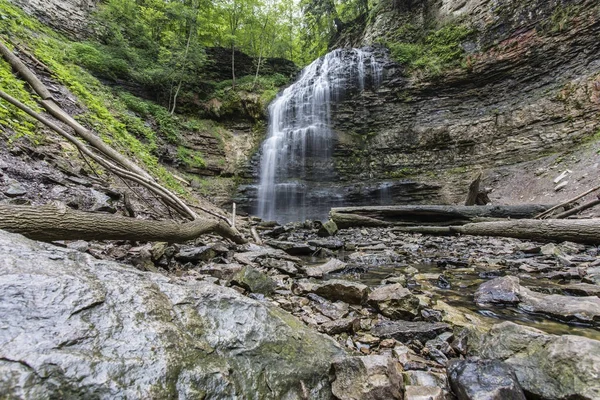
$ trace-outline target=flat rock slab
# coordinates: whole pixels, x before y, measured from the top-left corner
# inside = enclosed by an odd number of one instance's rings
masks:
[[[558,295],[553,294],[551,295],[535,292],[519,284],[519,278],[512,276],[506,276],[491,280],[482,284],[475,294],[475,301],[479,304],[517,304],[519,308],[527,312],[544,314],[557,319],[569,321],[574,320],[584,322],[588,322],[600,321],[600,299],[596,296],[587,296],[581,297]]]
[[[438,322],[404,321],[386,321],[376,325],[371,329],[371,333],[376,336],[383,338],[392,338],[404,343],[416,339],[423,343],[434,338],[443,332],[451,330],[450,325]]]
[[[342,301],[351,304],[363,304],[367,297],[369,292],[368,286],[360,283],[342,280],[332,279],[316,286],[311,290],[318,295],[329,300],[336,301]]]
[[[173,280],[160,274],[147,273],[113,262],[98,260],[87,254],[29,240],[21,236],[0,231],[0,392],[4,397],[37,399],[54,398],[108,399],[125,398],[135,399],[148,398],[274,399],[292,398],[331,399],[329,372],[332,360],[345,356],[344,352],[332,339],[305,327],[299,320],[278,308],[244,297],[232,289],[196,281]]]
[[[418,315],[420,302],[418,298],[400,284],[393,284],[378,287],[371,292],[368,297],[368,304],[374,307],[383,315],[389,318],[394,319],[414,318]]]
[[[305,272],[308,277],[320,278],[327,274],[342,270],[346,268],[347,264],[337,259],[333,258],[327,262],[323,264],[316,266],[309,266],[305,267]]]
[[[382,355],[370,355],[362,357],[350,357],[338,362],[333,363],[332,370],[335,376],[332,386],[332,390],[336,399],[343,400],[371,400],[380,399],[393,400],[395,399],[400,400],[403,398],[402,391],[403,384],[400,364],[390,356]]]

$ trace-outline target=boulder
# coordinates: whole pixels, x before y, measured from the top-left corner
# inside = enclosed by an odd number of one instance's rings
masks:
[[[334,301],[342,301],[351,304],[361,304],[366,300],[369,290],[368,286],[360,283],[342,280],[329,280],[314,287],[313,292],[326,299]]]
[[[506,276],[493,279],[482,284],[474,294],[475,302],[479,304],[499,303],[504,304],[515,304],[520,302],[518,295],[520,289],[519,278],[512,276]]]
[[[459,400],[525,400],[525,396],[518,382],[512,367],[508,364],[498,360],[480,360],[476,361],[464,360],[452,360],[448,366],[448,375],[452,389],[457,396]]]
[[[296,318],[276,307],[247,298],[230,289],[203,282],[171,279],[161,274],[143,272],[114,262],[98,260],[87,254],[29,240],[21,236],[0,231],[0,322],[0,393],[7,398],[87,398],[91,399],[140,398],[282,399],[291,398],[331,399],[331,386],[328,375],[332,360],[344,356],[343,350],[330,338],[308,329]]]
[[[268,276],[262,272],[250,266],[244,266],[239,272],[235,274],[231,280],[231,283],[239,286],[253,293],[259,293],[265,295],[270,295],[275,291],[276,283]]]
[[[328,237],[333,236],[337,233],[338,229],[338,228],[335,222],[331,220],[329,220],[323,224],[319,229],[317,233],[319,237]]]
[[[519,383],[524,391],[538,397],[551,400],[574,398],[585,400],[600,399],[600,341],[572,335],[550,335],[539,330],[508,322],[493,325],[488,333],[471,332],[468,341],[468,354],[486,359],[497,359],[505,362],[513,368]]]
[[[392,284],[379,287],[372,291],[368,297],[368,304],[374,307],[383,315],[392,319],[414,319],[419,313],[419,299],[412,294],[409,290],[405,288],[400,284]]]
[[[347,264],[337,259],[333,258],[324,264],[316,266],[311,266],[305,267],[305,271],[306,275],[310,277],[319,278],[323,277],[323,275],[342,270],[346,267]]]
[[[332,368],[335,379],[332,384],[332,392],[336,399],[343,400],[378,400],[382,399],[391,400],[395,399],[402,400],[402,381],[401,368],[398,362],[388,355],[370,355],[361,357],[349,357],[341,361],[334,362]]]
[[[405,343],[412,340],[418,340],[423,343],[434,338],[445,331],[451,330],[449,324],[437,322],[434,323],[418,321],[383,321],[374,326],[371,330],[371,333],[376,336],[384,338],[393,338],[401,342]]]

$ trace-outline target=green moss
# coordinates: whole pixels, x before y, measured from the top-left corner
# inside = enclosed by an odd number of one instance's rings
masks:
[[[457,23],[450,23],[437,30],[431,31],[421,38],[416,34],[419,30],[411,25],[405,25],[399,28],[398,32],[394,35],[395,39],[388,39],[381,42],[390,49],[392,58],[397,62],[404,65],[411,71],[420,71],[431,77],[437,77],[442,75],[444,71],[461,65],[466,54],[460,44],[475,32],[469,25]]]
[[[575,20],[581,13],[581,7],[574,5],[558,5],[555,9],[550,18],[543,23],[538,30],[541,34],[549,35],[562,32],[572,27]]]
[[[0,125],[4,128],[8,128],[15,134],[10,139],[14,140],[21,137],[27,137],[34,143],[40,142],[42,138],[38,131],[39,126],[33,118],[9,103],[2,100],[0,102]],[[0,85],[5,92],[30,107],[35,111],[39,112],[40,110],[35,101],[34,96],[25,89],[25,82],[17,78],[13,73],[9,64],[0,59]]]
[[[178,159],[187,166],[193,168],[205,168],[206,164],[203,158],[201,153],[199,151],[195,151],[182,146],[178,146],[177,153]]]
[[[388,177],[395,179],[401,179],[415,174],[415,172],[413,169],[406,167],[403,168],[394,170],[387,173]]]

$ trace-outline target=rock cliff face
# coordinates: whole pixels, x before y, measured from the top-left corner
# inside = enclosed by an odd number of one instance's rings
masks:
[[[100,0],[9,0],[19,6],[26,12],[38,18],[43,22],[56,29],[74,38],[83,38],[89,34],[90,30],[89,21],[88,17]]]
[[[419,78],[387,68],[388,80],[379,93],[361,92],[341,104],[333,119],[340,139],[336,151],[340,158],[338,169],[348,176],[359,176],[373,181],[408,175],[419,181],[440,183],[447,199],[451,201],[461,197],[466,189],[464,173],[472,169],[484,169],[492,177],[496,168],[542,157],[554,152],[565,151],[591,139],[600,129],[600,42],[596,39],[600,33],[600,7],[596,1],[565,1],[505,2],[499,6],[494,1],[480,1],[403,2],[395,7],[384,2],[373,23],[366,25],[360,35],[340,38],[340,45],[363,45],[375,42],[384,32],[410,20],[415,24],[432,24],[459,18],[472,24],[477,32],[473,41],[461,44],[470,54],[465,67],[447,72],[435,79]],[[463,187],[454,189],[453,182],[463,180]]]
[[[504,2],[481,0],[458,1],[448,0],[382,0],[376,4],[370,16],[357,21],[338,37],[334,47],[380,46],[398,38],[408,28],[431,32],[451,24],[468,25],[473,32],[460,44],[467,56],[461,66],[445,70],[433,77],[409,70],[382,53],[385,64],[383,85],[376,92],[345,88],[348,95],[333,111],[332,122],[337,138],[334,153],[336,180],[330,184],[347,195],[344,204],[374,204],[387,201],[396,203],[417,202],[462,202],[475,170],[484,170],[484,185],[495,189],[491,200],[500,202],[548,201],[544,194],[553,192],[554,173],[539,177],[539,167],[570,168],[559,163],[566,152],[585,149],[574,158],[590,158],[577,180],[554,198],[570,195],[591,182],[590,175],[598,172],[598,133],[600,129],[600,46],[600,5],[593,0]],[[523,187],[538,190],[537,197],[531,195],[532,190],[519,192],[505,187],[516,182]],[[586,146],[592,146],[595,150],[585,153]]]

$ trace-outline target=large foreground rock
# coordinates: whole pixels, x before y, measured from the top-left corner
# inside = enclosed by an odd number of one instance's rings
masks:
[[[487,334],[475,333],[469,338],[469,354],[483,358],[501,360],[512,366],[522,389],[538,397],[550,400],[567,399],[595,400],[600,399],[600,341],[578,336],[568,335],[559,336],[547,334],[539,330],[522,326],[509,322],[504,322],[493,326]]]
[[[242,296],[232,289],[196,282],[174,282],[162,275],[142,272],[113,262],[100,261],[80,252],[31,241],[21,236],[0,231],[0,393],[9,398],[43,399],[48,398],[129,399],[151,398],[222,399],[240,398],[249,399],[328,399],[332,397],[328,374],[331,362],[343,353],[331,339],[305,328],[303,324],[285,312]]]

